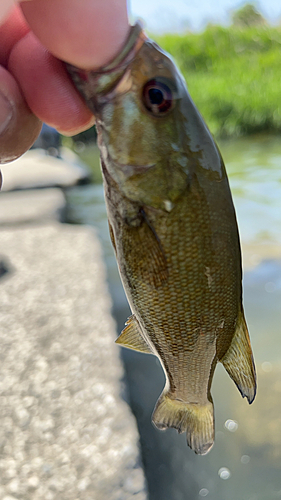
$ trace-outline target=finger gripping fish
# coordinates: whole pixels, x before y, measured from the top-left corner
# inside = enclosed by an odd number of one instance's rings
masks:
[[[214,440],[214,412],[210,389],[215,368],[218,362],[222,363],[242,394],[251,403],[254,399],[256,390],[255,371],[248,333],[243,311],[241,281],[242,277],[240,247],[235,213],[223,161],[206,125],[189,96],[184,80],[171,59],[159,46],[145,36],[138,23],[131,31],[123,50],[111,63],[97,71],[84,71],[68,65],[68,70],[76,86],[95,115],[101,159],[110,232],[123,285],[133,313],[116,342],[121,345],[142,352],[154,354],[159,358],[166,376],[166,385],[156,405],[152,419],[158,429],[171,427],[186,433],[188,445],[198,454],[206,454],[212,447]]]

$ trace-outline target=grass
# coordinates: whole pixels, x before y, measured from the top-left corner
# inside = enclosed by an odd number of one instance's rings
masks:
[[[254,27],[241,29],[232,27],[209,26],[202,34],[168,35],[157,38],[157,42],[168,52],[173,55],[185,78],[192,97],[214,135],[218,137],[240,136],[260,132],[281,132],[281,29],[269,27]]]

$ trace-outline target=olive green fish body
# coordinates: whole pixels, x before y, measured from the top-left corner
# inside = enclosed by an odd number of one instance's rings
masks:
[[[235,216],[229,193],[228,183],[225,177],[223,186],[217,183],[205,193],[194,178],[172,211],[168,212],[134,204],[128,207],[128,201],[113,193],[119,187],[113,182],[107,196],[108,213],[111,231],[123,284],[140,333],[153,353],[159,357],[167,378],[165,391],[172,400],[204,406],[212,402],[210,389],[213,373],[217,362],[222,359],[230,347],[239,319],[243,314],[241,302],[241,275],[239,242],[236,227]],[[212,405],[210,405],[210,428],[203,444],[193,446],[199,454],[208,451],[213,441]],[[117,342],[130,348],[125,330]],[[222,187],[228,195],[227,202],[220,203],[220,192]],[[180,422],[158,424],[162,428],[172,425],[182,431]],[[123,217],[125,204],[130,217]],[[249,393],[249,399],[253,399],[253,386]],[[236,379],[236,383],[241,387],[241,382]],[[111,202],[118,199],[117,205]]]
[[[213,405],[210,390],[216,362],[221,361],[243,395],[251,402],[255,395],[255,370],[242,305],[240,248],[235,213],[223,161],[209,132],[188,93],[184,82],[171,59],[136,26],[121,57],[99,73],[78,74],[76,68],[70,68],[71,75],[96,115],[110,233],[115,250],[121,278],[133,313],[116,343],[136,350],[155,354],[160,360],[166,376],[166,386],[156,405],[152,420],[159,429],[174,427],[180,432],[186,431],[188,443],[196,453],[205,454],[210,450],[214,439]]]

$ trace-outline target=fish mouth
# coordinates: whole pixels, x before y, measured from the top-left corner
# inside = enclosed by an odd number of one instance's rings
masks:
[[[123,172],[121,173],[127,177],[130,177],[134,175],[142,174],[154,167],[156,166],[156,163],[142,164],[131,164],[122,163],[111,157],[107,151],[106,155],[106,159],[103,154],[103,160],[106,166],[110,171],[113,168]]]

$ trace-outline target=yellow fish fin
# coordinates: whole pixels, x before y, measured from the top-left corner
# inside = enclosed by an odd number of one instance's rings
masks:
[[[144,262],[143,275],[146,280],[150,282],[151,286],[156,287],[160,286],[166,282],[168,277],[168,270],[166,257],[160,240],[152,224],[149,220],[144,209],[142,208],[141,213],[145,222],[143,226],[144,233],[141,238],[141,242],[143,249],[147,257]],[[140,266],[140,260],[139,263]]]
[[[140,214],[142,218],[142,224],[135,227],[123,224],[123,244],[124,256],[129,274],[133,274],[137,283],[144,283],[154,288],[160,287],[166,283],[168,278],[168,268],[166,256],[160,240],[152,224],[149,220],[144,210],[145,209],[141,209]],[[134,242],[134,246],[132,248],[132,242]]]
[[[179,433],[186,432],[187,443],[196,454],[203,455],[207,454],[213,446],[214,440],[214,427],[213,404],[209,401],[204,405],[193,403],[186,403],[182,401],[173,399],[169,395],[169,393],[162,393],[156,405],[152,418],[153,423],[158,429],[163,430],[171,427],[177,429]]]
[[[228,373],[237,386],[242,396],[248,399],[249,404],[253,403],[256,393],[256,375],[254,362],[250,342],[248,331],[243,311],[239,315],[239,316],[235,333],[230,346],[225,355],[220,360]]]
[[[124,347],[138,351],[143,353],[147,353],[152,354],[152,352],[150,348],[142,336],[140,327],[137,320],[134,315],[130,316],[125,324],[126,325],[119,336],[115,342],[120,345]]]

